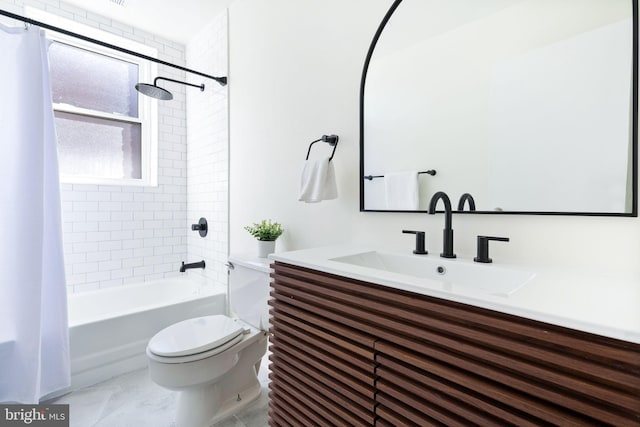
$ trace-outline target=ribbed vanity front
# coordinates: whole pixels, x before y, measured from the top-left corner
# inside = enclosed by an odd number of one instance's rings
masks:
[[[640,345],[573,330],[476,307],[345,278],[276,262],[272,276],[272,333],[270,425],[322,426],[333,425],[518,425],[640,425]]]

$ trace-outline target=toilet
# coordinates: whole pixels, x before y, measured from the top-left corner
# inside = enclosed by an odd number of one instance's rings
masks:
[[[152,337],[146,349],[150,378],[160,386],[179,392],[176,419],[176,427],[201,427],[208,426],[240,410],[261,395],[261,387],[257,377],[262,358],[267,348],[268,332],[269,265],[266,259],[243,257],[229,257],[229,315],[213,315],[190,319],[176,323],[162,330]]]

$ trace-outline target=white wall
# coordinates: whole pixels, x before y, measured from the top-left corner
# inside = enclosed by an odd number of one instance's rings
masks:
[[[196,232],[188,231],[188,262],[206,261],[206,269],[189,270],[188,274],[206,277],[215,283],[227,285],[227,271],[225,266],[228,250],[228,86],[223,87],[214,81],[189,74],[188,81],[194,84],[205,83],[205,91],[191,90],[187,91],[187,127],[188,131],[187,144],[188,191],[187,214],[188,227],[203,217],[207,218],[209,228],[207,236],[203,238]],[[224,13],[215,18],[188,43],[186,53],[188,67],[216,76],[227,76],[227,14]]]
[[[359,171],[358,166],[358,108],[361,71],[370,40],[392,0],[307,0],[237,0],[229,10],[230,78],[230,231],[231,253],[255,251],[253,238],[243,229],[244,225],[263,218],[271,218],[282,223],[286,230],[277,247],[277,251],[298,249],[336,243],[359,241],[410,252],[414,243],[410,236],[400,234],[403,228],[427,230],[427,248],[434,253],[440,252],[443,221],[442,215],[366,213],[358,212]],[[459,256],[473,257],[477,234],[509,236],[512,242],[494,244],[491,251],[495,262],[523,263],[532,266],[564,266],[612,276],[628,274],[640,280],[640,220],[636,218],[582,217],[570,216],[456,215],[453,221],[455,232],[455,249]],[[337,133],[341,138],[334,160],[340,193],[338,200],[312,204],[297,202],[300,169],[309,142],[325,133]]]
[[[187,229],[186,225],[187,183],[185,88],[176,84],[170,88],[175,98],[170,102],[159,102],[158,187],[63,184],[61,193],[63,213],[65,268],[69,292],[91,290],[177,275],[180,263],[187,255]],[[160,59],[184,66],[184,46],[56,0],[0,0],[0,8],[24,16],[23,6],[28,5],[156,48]],[[158,66],[158,74],[180,80],[184,80],[184,72],[164,66]],[[5,18],[7,25],[22,25]]]

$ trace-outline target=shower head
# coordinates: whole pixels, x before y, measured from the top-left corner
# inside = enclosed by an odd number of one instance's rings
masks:
[[[155,77],[153,84],[143,83],[139,83],[135,85],[135,89],[139,92],[145,95],[161,100],[169,100],[173,99],[172,93],[165,89],[161,87],[157,86],[157,80],[164,80],[189,86],[200,88],[203,92],[205,88],[205,84],[198,85],[163,77]],[[222,77],[220,78],[216,78],[216,82],[217,81],[222,85],[226,84],[226,77]],[[224,82],[220,81],[224,79]]]
[[[172,93],[154,84],[143,83],[139,83],[135,85],[135,89],[139,92],[145,95],[161,100],[169,100],[173,99]]]

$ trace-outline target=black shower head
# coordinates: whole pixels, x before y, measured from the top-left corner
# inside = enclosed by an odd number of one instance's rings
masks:
[[[143,83],[139,83],[135,85],[135,89],[139,92],[145,95],[161,100],[169,100],[173,99],[172,93],[154,84]]]
[[[157,86],[157,80],[164,80],[189,86],[200,88],[203,92],[205,88],[205,84],[198,85],[163,77],[156,77],[153,84],[143,83],[139,83],[135,85],[135,89],[141,93],[148,96],[161,100],[169,100],[173,99],[172,93],[165,89],[161,87]],[[226,78],[219,78],[225,80],[226,85]],[[221,85],[224,83],[219,81]]]

